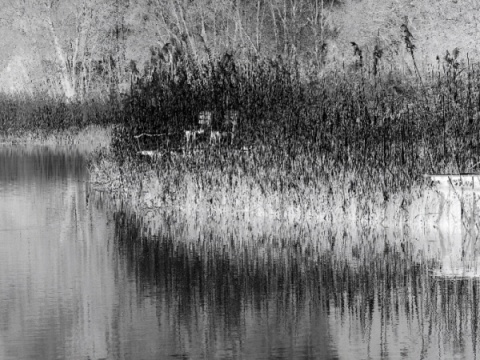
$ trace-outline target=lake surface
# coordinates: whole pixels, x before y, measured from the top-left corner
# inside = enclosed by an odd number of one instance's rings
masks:
[[[480,283],[477,279],[478,227],[458,223],[455,231],[446,231],[444,225],[426,229],[355,228],[352,224],[319,224],[299,223],[289,226],[280,219],[274,221],[213,218],[200,215],[196,217],[173,213],[134,215],[105,194],[92,191],[89,186],[84,157],[70,148],[0,147],[0,359],[292,359],[428,359],[477,358],[479,353]]]

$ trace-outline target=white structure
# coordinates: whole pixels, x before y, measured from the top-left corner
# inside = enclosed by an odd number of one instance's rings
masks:
[[[438,210],[431,213],[435,218],[434,227],[428,226],[424,229],[429,238],[437,240],[430,246],[434,247],[434,243],[437,242],[440,267],[432,270],[432,276],[447,278],[465,278],[480,277],[480,257],[477,253],[478,221],[478,215],[480,211],[480,174],[460,174],[456,175],[425,175],[425,177],[430,178],[435,186],[435,192],[431,200],[438,200]]]

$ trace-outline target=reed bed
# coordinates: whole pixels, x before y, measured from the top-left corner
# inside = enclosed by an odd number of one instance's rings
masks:
[[[34,98],[29,96],[1,94],[0,99],[0,144],[9,145],[22,143],[32,145],[65,145],[83,149],[93,150],[100,147],[108,147],[112,136],[112,124],[118,117],[118,106],[104,101],[91,101],[66,103],[61,100],[56,100],[39,96]]]
[[[195,209],[202,212],[236,214],[240,216],[269,216],[302,219],[378,222],[389,220],[403,223],[419,216],[418,204],[423,202],[421,195],[428,186],[423,179],[424,173],[452,173],[476,171],[479,163],[479,145],[480,87],[478,66],[469,63],[460,64],[455,57],[445,57],[428,74],[406,77],[376,61],[371,69],[364,60],[361,66],[344,68],[307,79],[296,63],[259,58],[246,63],[235,62],[228,54],[207,64],[199,65],[186,57],[173,73],[160,70],[132,85],[131,95],[124,102],[119,126],[114,129],[111,151],[92,157],[91,165],[93,182],[111,184],[132,201],[136,208],[143,211],[173,208],[191,212]],[[225,115],[232,110],[239,111],[239,122],[232,143],[212,146],[207,141],[192,148],[185,143],[185,131],[198,127],[198,114],[204,110],[212,113],[211,131],[223,131]],[[159,154],[154,160],[137,155],[141,149],[155,149]]]

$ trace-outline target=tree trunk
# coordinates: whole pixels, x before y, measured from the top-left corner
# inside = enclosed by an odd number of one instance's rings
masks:
[[[273,24],[273,28],[275,40],[275,54],[278,50],[279,46],[279,38],[277,24],[275,12],[273,3],[271,2],[270,4],[271,16]]]
[[[57,61],[60,67],[61,77],[62,86],[64,91],[65,96],[68,100],[72,100],[75,96],[75,90],[69,75],[67,64],[66,57],[63,50],[60,45],[53,23],[49,15],[46,21],[53,39],[55,49],[56,53]]]

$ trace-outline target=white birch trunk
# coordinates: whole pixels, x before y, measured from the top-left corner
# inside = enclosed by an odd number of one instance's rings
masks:
[[[75,97],[75,89],[70,78],[67,65],[66,57],[63,50],[60,45],[53,23],[49,15],[46,20],[51,34],[53,39],[57,60],[60,67],[61,79],[62,85],[64,92],[65,96],[69,101]]]

